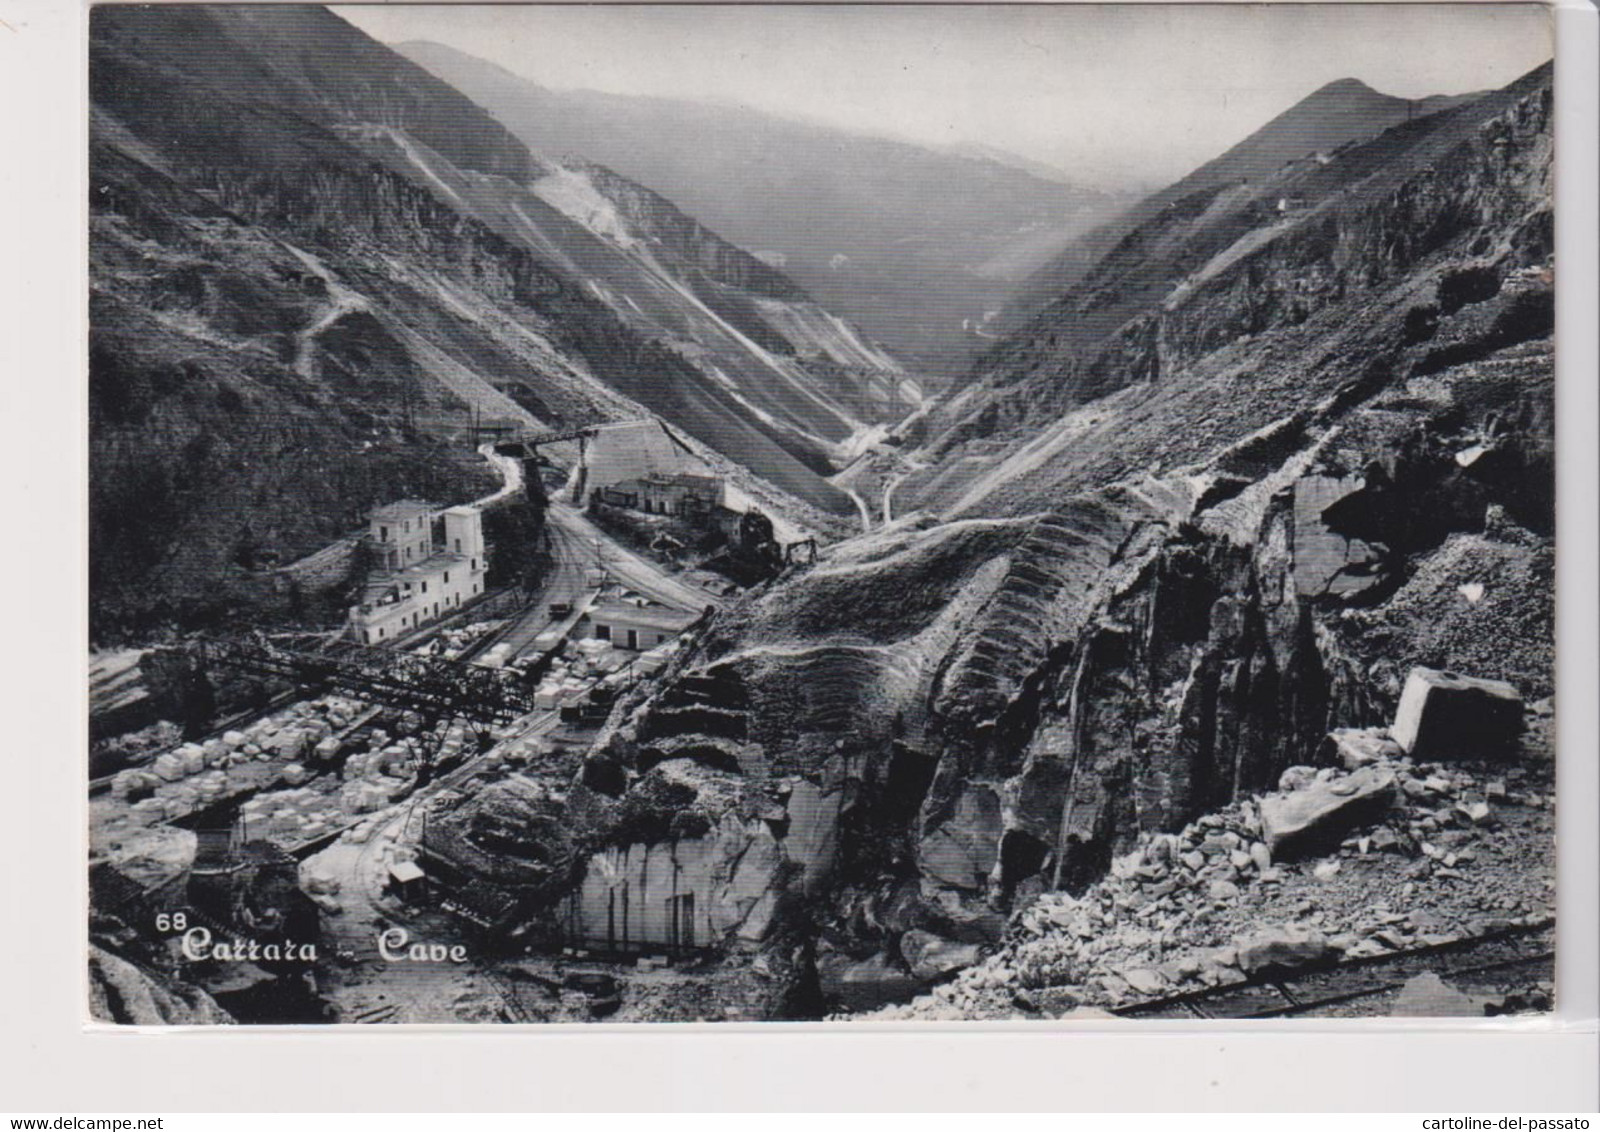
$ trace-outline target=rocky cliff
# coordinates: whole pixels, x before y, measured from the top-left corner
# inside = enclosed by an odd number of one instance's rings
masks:
[[[123,1025],[158,1026],[232,1025],[235,1020],[204,991],[179,983],[160,980],[134,964],[91,944],[88,963],[90,1016],[96,1022]]]
[[[823,1001],[860,1008],[967,963],[1045,890],[1083,891],[1143,841],[1271,788],[1289,766],[1329,764],[1331,729],[1387,723],[1414,664],[1510,681],[1530,700],[1551,692],[1553,517],[1548,71],[1471,104],[1403,126],[1314,166],[1284,170],[1269,194],[1302,202],[1267,215],[1260,191],[1216,195],[1138,230],[1055,314],[1003,348],[984,386],[925,449],[927,468],[901,488],[945,515],[914,514],[825,551],[815,567],[790,573],[714,620],[659,693],[624,705],[585,770],[583,789],[621,800],[662,761],[687,759],[757,783],[824,788],[833,810],[827,884],[785,904]],[[1067,320],[1107,301],[1123,321],[1082,335]],[[1181,278],[1148,274],[1180,263]]]
[[[1547,67],[1504,89],[1434,115],[1406,122],[1330,156],[1293,162],[1266,180],[1215,187],[1182,198],[1122,240],[1084,279],[977,363],[972,384],[922,425],[936,460],[901,489],[908,502],[959,512],[978,501],[965,492],[970,468],[998,461],[983,506],[1029,506],[1045,484],[1029,474],[1047,467],[1070,473],[1067,485],[1098,481],[1117,464],[1123,471],[1186,462],[1352,382],[1382,380],[1371,373],[1431,333],[1429,308],[1471,291],[1466,282],[1477,271],[1494,276],[1544,262],[1552,250],[1549,181],[1549,72]],[[1543,334],[1539,316],[1495,337]],[[1098,401],[1086,418],[1070,411]]]

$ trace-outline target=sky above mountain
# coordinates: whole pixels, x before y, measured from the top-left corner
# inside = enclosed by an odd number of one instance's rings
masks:
[[[383,42],[430,39],[469,52],[548,87],[732,103],[788,117],[936,146],[984,143],[1066,171],[1077,181],[1104,187],[1153,187],[1187,173],[1329,81],[1352,76],[1385,93],[1412,98],[1498,88],[1551,57],[1547,9],[1532,3],[1413,4],[1239,5],[1163,4],[1099,5],[455,5],[337,6],[332,10]]]

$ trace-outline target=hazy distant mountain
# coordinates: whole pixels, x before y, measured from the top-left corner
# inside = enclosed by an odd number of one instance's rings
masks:
[[[732,241],[777,263],[824,305],[854,320],[916,366],[937,373],[957,373],[982,339],[979,330],[986,315],[999,308],[1016,283],[1075,237],[1114,215],[1125,200],[1065,182],[1066,173],[1021,169],[1022,159],[991,152],[953,153],[791,121],[736,106],[547,89],[488,62],[435,43],[409,42],[395,48],[475,100],[539,153],[583,155],[663,194]]]
[[[1375,135],[1393,125],[1471,100],[1478,95],[1438,96],[1413,101],[1383,94],[1349,77],[1325,85],[1216,158],[1103,225],[1070,242],[1061,252],[1031,275],[1007,305],[998,326],[1011,330],[1075,283],[1127,234],[1174,203],[1196,192],[1243,180],[1256,181],[1270,176],[1286,164],[1319,152],[1325,156],[1343,145]]]
[[[1031,159],[1002,148],[978,142],[963,142],[946,147],[946,153],[973,160],[986,161],[1020,170],[1040,179],[1071,185],[1078,184],[1065,171],[1047,163]]]

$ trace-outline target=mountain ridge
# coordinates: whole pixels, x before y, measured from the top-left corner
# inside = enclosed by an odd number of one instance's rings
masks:
[[[1177,374],[1235,335],[1298,334],[1357,293],[1414,270],[1416,261],[1446,254],[1472,218],[1494,210],[1495,222],[1510,231],[1509,209],[1531,207],[1532,190],[1521,182],[1503,189],[1503,199],[1473,200],[1489,174],[1475,171],[1453,187],[1467,199],[1450,205],[1429,199],[1429,209],[1444,211],[1412,232],[1379,228],[1373,210],[1417,208],[1390,195],[1427,182],[1440,161],[1465,161],[1485,150],[1484,132],[1512,106],[1549,89],[1548,63],[1503,89],[1394,126],[1321,159],[1315,154],[1281,167],[1269,178],[1209,186],[1178,194],[1194,182],[1186,178],[1165,194],[1170,202],[1122,237],[1084,276],[1022,326],[1000,339],[975,365],[972,382],[920,423],[937,463],[946,462],[942,483],[909,481],[902,494],[927,504],[950,503],[959,493],[958,454],[1016,450],[1044,424],[1065,429],[1076,414],[1117,422],[1120,412],[1102,413],[1096,405],[1126,389],[1135,402],[1170,390]],[[1548,206],[1534,209],[1507,238],[1523,243],[1504,255],[1535,258],[1548,242]],[[1368,263],[1364,248],[1379,241],[1390,249]],[[1085,459],[1096,450],[1085,436],[1078,441]]]
[[[1186,196],[1240,179],[1254,180],[1269,176],[1288,163],[1372,136],[1401,121],[1445,110],[1482,96],[1484,92],[1410,100],[1383,94],[1357,78],[1347,77],[1323,85],[1184,177],[1144,199],[1106,225],[1082,237],[1020,284],[998,321],[1002,330],[1012,330],[1081,278],[1129,232]]]
[[[971,329],[1004,303],[1013,282],[1079,232],[1123,207],[1124,199],[996,162],[717,103],[551,90],[495,64],[443,45],[413,40],[396,47],[486,107],[536,151],[579,155],[661,193],[738,244],[776,263],[828,308],[848,317],[923,373],[956,374],[983,339]]]
[[[91,19],[91,163],[92,397],[103,410],[93,463],[97,630],[192,613],[194,595],[255,601],[268,579],[235,561],[260,562],[260,543],[287,559],[347,532],[360,509],[392,492],[466,498],[481,485],[480,461],[439,447],[479,415],[559,427],[656,413],[708,450],[728,453],[768,483],[754,492],[810,529],[829,530],[856,505],[826,478],[852,436],[917,403],[917,383],[893,359],[783,276],[653,193],[600,170],[567,168],[538,156],[460,93],[321,8],[97,8]],[[112,536],[136,502],[125,495],[143,482],[149,513],[167,516],[145,533]],[[300,447],[312,457],[273,471],[278,454]],[[300,481],[302,472],[345,487],[336,494]],[[296,494],[314,503],[296,510],[272,501]]]

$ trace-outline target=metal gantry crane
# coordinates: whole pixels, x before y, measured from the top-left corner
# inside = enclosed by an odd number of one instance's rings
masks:
[[[203,665],[220,664],[259,675],[283,679],[304,687],[332,687],[392,705],[443,715],[454,715],[485,723],[505,723],[536,710],[533,692],[515,671],[489,668],[433,656],[420,656],[345,642],[337,652],[288,647],[261,636],[236,638],[204,638],[191,643]]]

